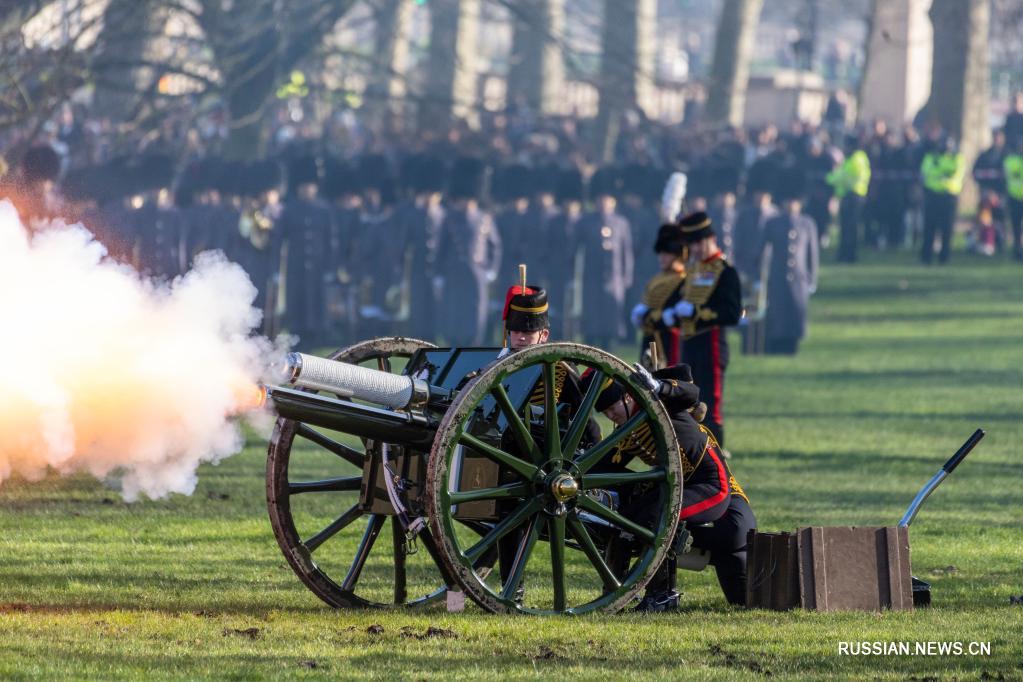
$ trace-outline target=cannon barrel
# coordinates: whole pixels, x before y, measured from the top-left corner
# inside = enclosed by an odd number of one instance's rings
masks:
[[[432,444],[436,431],[437,422],[426,415],[409,412],[400,412],[351,402],[333,397],[277,386],[264,387],[267,399],[281,417],[373,440],[378,440],[419,449],[428,449]]]
[[[282,369],[283,378],[291,384],[316,390],[326,391],[345,398],[355,398],[396,410],[423,410],[430,397],[430,388],[426,383],[408,376],[397,375],[356,365],[299,353],[288,353]]]

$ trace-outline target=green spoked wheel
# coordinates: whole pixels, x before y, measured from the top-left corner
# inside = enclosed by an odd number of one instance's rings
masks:
[[[667,411],[653,395],[633,378],[633,368],[597,348],[560,342],[526,348],[491,364],[462,389],[439,426],[427,470],[427,507],[431,526],[444,567],[474,601],[491,612],[558,613],[616,612],[628,604],[661,564],[676,527],[681,500],[681,463]],[[593,427],[597,397],[609,378],[621,382],[636,401],[636,409],[622,426],[605,426],[598,436]],[[468,505],[488,504],[492,519],[482,524],[464,511]],[[643,460],[626,458],[640,433],[646,449]],[[574,399],[569,395],[577,377],[586,371],[593,375],[586,390],[576,389]],[[500,570],[488,570],[496,559]]]
[[[269,515],[274,535],[292,570],[315,595],[331,606],[345,608],[421,605],[441,598],[447,589],[437,569],[436,549],[428,532],[419,534],[418,546],[425,550],[411,556],[406,552],[405,530],[386,501],[378,493],[367,498],[368,470],[373,461],[379,462],[385,443],[361,440],[342,434],[325,431],[294,420],[277,418],[268,448],[266,488]],[[433,346],[427,342],[404,338],[381,338],[358,343],[331,354],[329,358],[391,372],[399,372],[416,350]],[[402,461],[404,466],[421,466],[424,455],[412,453]],[[388,454],[393,457],[402,454],[393,447]]]

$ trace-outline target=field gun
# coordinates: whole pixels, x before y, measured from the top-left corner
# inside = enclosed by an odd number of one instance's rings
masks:
[[[448,590],[460,591],[491,612],[559,613],[616,612],[632,601],[664,559],[678,522],[682,480],[679,453],[667,411],[628,364],[599,349],[572,343],[543,344],[512,353],[500,348],[438,348],[419,340],[391,337],[362,342],[322,358],[292,354],[281,368],[280,385],[265,387],[267,400],[277,415],[267,454],[267,499],[273,531],[291,568],[318,597],[336,608],[423,605],[443,598]],[[611,379],[622,382],[639,407],[628,422],[601,435],[594,406],[601,388]],[[608,463],[643,428],[650,428],[656,453],[628,465]],[[594,375],[584,390],[577,379],[586,370]],[[391,542],[377,542],[389,521]],[[627,503],[642,497],[643,505]]]

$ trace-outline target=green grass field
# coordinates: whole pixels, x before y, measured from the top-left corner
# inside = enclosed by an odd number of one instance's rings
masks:
[[[919,487],[977,426],[989,436],[923,508],[911,531],[913,572],[933,584],[934,607],[914,612],[825,614],[734,610],[726,606],[712,573],[681,573],[685,607],[680,613],[653,617],[630,615],[559,618],[498,617],[471,607],[459,615],[436,608],[413,612],[335,611],[323,606],[292,574],[271,535],[264,499],[265,442],[254,436],[242,454],[202,470],[195,495],[129,505],[102,484],[84,476],[30,484],[15,479],[0,486],[0,679],[85,678],[324,678],[495,679],[561,675],[616,678],[968,680],[1023,679],[1023,606],[1010,605],[1009,596],[1023,594],[1023,470],[1018,443],[1023,439],[1023,266],[956,255],[951,267],[926,269],[903,257],[866,256],[869,263],[853,267],[826,266],[812,309],[811,334],[797,358],[744,357],[735,352],[728,375],[726,413],[733,471],[749,493],[762,530],[790,530],[803,525],[894,525]],[[839,641],[990,641],[991,656],[838,656]],[[310,523],[332,511],[309,508]]]

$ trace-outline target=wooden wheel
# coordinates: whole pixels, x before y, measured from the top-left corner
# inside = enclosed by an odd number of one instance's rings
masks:
[[[427,511],[444,567],[474,601],[491,612],[557,613],[615,612],[627,605],[660,565],[676,527],[681,500],[681,461],[669,417],[661,403],[633,378],[633,369],[610,354],[583,345],[560,343],[530,347],[492,363],[461,390],[439,426],[427,469]],[[637,410],[628,421],[602,437],[585,441],[597,398],[608,379],[619,380],[636,400]],[[614,455],[643,430],[648,430],[648,463],[613,464]],[[568,405],[561,389],[575,375],[574,369],[591,370],[593,379],[574,405]],[[466,521],[463,505],[491,503],[495,518],[481,529],[479,521]],[[492,477],[464,475],[467,461],[476,461],[472,471],[484,470],[479,461],[497,471]],[[482,559],[496,550],[501,547],[500,570],[488,571]]]
[[[379,463],[384,447],[396,467],[422,466],[423,453],[406,453],[385,443],[365,441],[316,429],[302,422],[277,418],[268,448],[266,491],[271,526],[280,547],[291,568],[314,594],[331,606],[344,608],[416,605],[427,603],[442,597],[446,589],[438,575],[435,549],[429,531],[420,532],[417,543],[425,550],[410,556],[406,550],[405,529],[386,499],[367,499],[366,488],[373,485],[368,473],[373,462]],[[380,370],[400,372],[409,358],[419,349],[434,347],[425,341],[403,338],[382,338],[359,343],[331,354],[330,359],[373,367]]]

